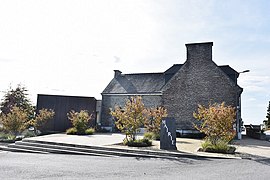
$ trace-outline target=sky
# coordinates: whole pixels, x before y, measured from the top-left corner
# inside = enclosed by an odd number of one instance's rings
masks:
[[[100,94],[114,76],[113,69],[128,73],[163,72],[174,64],[183,64],[186,59],[186,43],[213,42],[213,61],[219,65],[229,65],[237,71],[251,70],[250,72],[240,74],[238,81],[239,85],[244,89],[242,96],[242,118],[245,124],[261,124],[265,119],[268,103],[270,99],[270,11],[270,0],[229,0],[223,1],[213,0],[81,0],[0,0],[0,96],[11,87],[15,88],[20,83],[29,90],[29,96],[35,105],[38,94],[45,94],[87,96],[102,99]]]

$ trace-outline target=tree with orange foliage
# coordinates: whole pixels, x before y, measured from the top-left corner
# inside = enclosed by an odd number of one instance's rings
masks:
[[[234,107],[230,106],[226,106],[224,102],[220,104],[217,103],[211,104],[210,103],[209,107],[205,107],[201,105],[198,105],[198,113],[194,112],[193,115],[200,123],[199,125],[195,124],[194,125],[195,128],[206,135],[206,139],[212,143],[214,145],[221,141],[227,142],[227,143],[231,141],[235,136],[236,132],[233,128],[233,126],[235,122],[236,112]]]
[[[151,132],[158,136],[160,132],[160,127],[162,118],[167,117],[167,110],[163,107],[156,107],[158,108],[153,108],[146,110],[149,112],[147,113],[149,117],[147,118],[145,122],[145,126],[148,132]]]
[[[112,108],[110,114],[117,119],[115,123],[115,124],[118,129],[126,134],[126,140],[130,140],[127,138],[129,138],[134,141],[136,138],[137,133],[139,132],[139,128],[143,126],[147,118],[147,114],[148,112],[144,105],[142,101],[142,97],[140,96],[135,96],[137,97],[132,97],[126,101],[125,107],[123,108],[117,106],[116,105],[113,111]]]
[[[23,110],[19,107],[15,106],[13,106],[7,114],[2,113],[0,116],[0,124],[2,124],[3,128],[4,129],[12,134],[16,136],[17,135],[21,133],[21,132],[27,128],[28,114],[27,112]]]

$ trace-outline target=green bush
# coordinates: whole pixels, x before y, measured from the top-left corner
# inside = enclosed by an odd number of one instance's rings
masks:
[[[126,138],[123,143],[128,146],[133,147],[147,147],[152,145],[152,141],[148,139],[144,138],[142,139],[131,140],[127,141]]]
[[[146,132],[145,134],[144,132],[144,137],[145,139],[154,140],[160,140],[160,134],[157,134],[153,132]]]
[[[123,145],[128,145],[128,140],[129,142],[128,138],[124,138],[126,139],[123,139]]]
[[[78,135],[82,135],[86,133],[84,132],[88,129],[90,120],[91,120],[92,115],[89,115],[87,111],[85,110],[81,110],[80,112],[76,112],[73,110],[71,111],[67,114],[68,118],[71,122],[74,127],[76,128],[77,132]]]
[[[226,141],[222,140],[218,140],[216,144],[211,143],[211,141],[206,139],[204,143],[202,143],[202,151],[206,152],[223,153],[227,153],[231,154],[235,152],[236,148],[232,146],[228,145],[228,143]]]
[[[16,141],[22,140],[23,137],[21,136],[15,136],[14,134],[8,133],[0,132],[0,142],[13,143]]]
[[[8,136],[7,140],[13,140],[11,141],[16,140],[16,136],[12,134],[8,134],[7,138]]]
[[[85,130],[85,134],[87,135],[91,135],[95,133],[95,129],[93,128],[89,128]]]
[[[76,135],[77,133],[77,129],[73,127],[71,128],[70,128],[66,130],[66,134],[71,135]]]
[[[5,133],[1,132],[0,133],[0,139],[8,139],[9,135]]]

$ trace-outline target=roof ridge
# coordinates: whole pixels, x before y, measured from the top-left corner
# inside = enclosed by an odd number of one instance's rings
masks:
[[[123,75],[138,75],[151,74],[164,74],[164,72],[153,72],[149,73],[136,73],[122,74]]]

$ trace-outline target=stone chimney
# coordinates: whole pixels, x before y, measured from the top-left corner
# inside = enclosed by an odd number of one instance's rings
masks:
[[[114,70],[115,73],[114,76],[116,78],[121,75],[122,72],[118,70]]]
[[[211,61],[212,59],[212,50],[213,42],[206,42],[202,43],[196,43],[186,44],[187,52],[187,61],[192,61],[193,63],[198,62],[198,63],[207,61]]]

